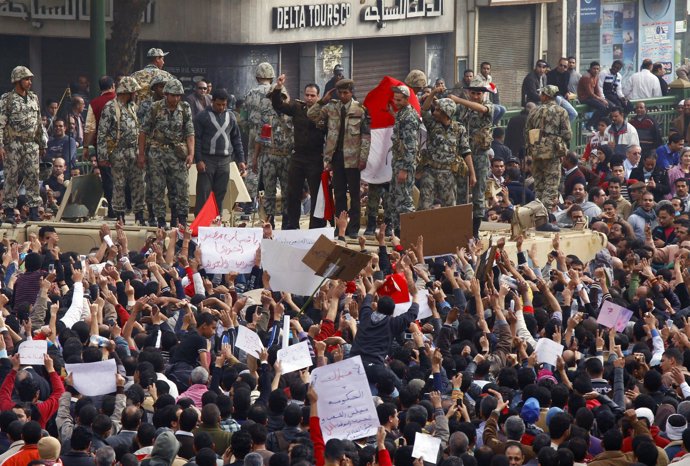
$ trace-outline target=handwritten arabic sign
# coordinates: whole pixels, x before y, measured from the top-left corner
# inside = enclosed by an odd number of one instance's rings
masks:
[[[318,409],[323,437],[326,442],[332,438],[353,440],[375,435],[379,424],[377,413],[373,401],[360,355],[336,363],[316,368],[312,372],[312,385],[318,395]]]
[[[262,228],[226,228],[200,227],[198,239],[202,254],[202,264],[208,273],[226,273],[230,272],[249,273],[254,265],[254,257],[263,237]]]
[[[279,230],[273,231],[273,235],[272,240],[279,243],[286,244],[299,249],[309,250],[322,234],[328,238],[334,238],[334,227],[325,227],[323,228],[317,228],[306,230]]]
[[[286,374],[291,372],[309,367],[312,365],[312,361],[307,340],[278,350],[277,358],[281,363],[282,369],[282,373]]]
[[[44,356],[47,352],[47,340],[28,340],[23,342],[22,342],[19,348],[20,364],[37,365],[44,365]]]
[[[418,18],[427,18],[438,17],[443,14],[443,0],[419,0],[415,1],[405,0],[395,0],[394,6],[384,6],[387,0],[377,0],[376,5],[368,7],[362,10],[361,19],[364,21],[382,22]]]
[[[273,15],[273,29],[282,30],[297,29],[319,27],[327,27],[345,25],[351,13],[351,7],[350,3],[342,2],[341,3],[309,5],[299,5],[280,7],[274,7],[272,11]]]

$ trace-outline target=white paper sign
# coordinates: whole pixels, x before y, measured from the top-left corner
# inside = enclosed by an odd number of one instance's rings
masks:
[[[286,244],[296,248],[309,250],[322,234],[323,235],[330,239],[334,238],[334,227],[323,227],[325,228],[320,228],[304,230],[277,230],[273,231],[273,241],[283,244]]]
[[[274,240],[265,240],[261,241],[262,253],[262,268],[269,273],[271,289],[275,291],[281,291],[303,296],[309,296],[320,284],[323,278],[315,274],[313,270],[301,261],[309,250],[280,243]]]
[[[235,346],[246,352],[248,354],[258,359],[260,354],[264,347],[259,336],[253,331],[241,325],[238,329],[237,340],[236,338]]]
[[[318,396],[317,404],[319,413],[321,428],[325,443],[332,438],[346,439],[353,440],[375,435],[379,426],[378,417],[360,355],[336,363],[316,368],[312,372],[312,384]]]
[[[418,290],[418,299],[419,309],[418,313],[417,320],[422,320],[428,317],[431,317],[432,313],[427,301],[428,293],[427,288],[422,290]],[[408,311],[412,303],[412,295],[409,296],[410,301],[405,303],[396,304],[395,307],[393,316],[397,316],[403,314]]]
[[[428,462],[436,464],[441,444],[441,439],[430,435],[417,432],[415,436],[414,444],[412,454],[412,458],[423,458],[424,462]]]
[[[44,355],[47,354],[47,340],[29,340],[21,343],[19,349],[20,363],[30,365],[44,365]]]
[[[109,360],[90,363],[70,364],[65,364],[65,371],[72,374],[74,388],[78,390],[80,394],[87,396],[98,396],[112,393],[116,391],[116,363],[114,359],[107,359]]]
[[[282,374],[286,374],[291,372],[309,367],[312,365],[312,361],[307,341],[306,340],[297,344],[278,350],[277,358],[281,363]]]
[[[537,356],[537,363],[546,363],[556,367],[557,361],[557,357],[562,355],[563,351],[563,346],[548,338],[540,338],[537,342],[535,349]]]
[[[282,332],[282,344],[281,348],[284,349],[288,347],[290,338],[289,339],[290,327],[290,318],[291,317],[286,314],[284,317]]]
[[[249,273],[254,265],[254,257],[263,236],[263,230],[259,228],[232,228],[210,227],[199,227],[198,241],[202,254],[202,264],[207,273],[226,273],[230,272]]]

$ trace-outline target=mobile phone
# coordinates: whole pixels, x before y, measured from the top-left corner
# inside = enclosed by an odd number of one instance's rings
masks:
[[[405,332],[404,335],[404,339],[407,340],[412,340],[413,338],[412,333]]]
[[[352,320],[351,319],[351,317],[349,313],[345,313],[344,316],[346,321]]]
[[[667,319],[666,322],[667,327],[670,329],[673,327],[674,323],[672,319]]]
[[[229,339],[227,335],[223,335],[222,340],[222,345],[230,344],[229,343]]]
[[[219,294],[219,299],[221,300],[225,300],[225,296],[227,296],[223,293]]]
[[[55,272],[55,268],[54,264],[49,264],[48,269],[49,274],[51,274]]]

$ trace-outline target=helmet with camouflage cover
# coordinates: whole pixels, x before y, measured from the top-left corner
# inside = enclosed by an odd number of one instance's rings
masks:
[[[163,91],[167,94],[180,95],[184,95],[184,88],[181,82],[177,79],[172,79],[166,83]]]
[[[135,79],[129,76],[124,76],[120,81],[117,87],[116,92],[119,94],[133,93],[138,91],[142,88]]]
[[[275,72],[271,64],[266,62],[262,62],[257,66],[256,71],[256,77],[263,79],[275,79]]]
[[[28,78],[29,77],[33,77],[34,75],[27,67],[23,66],[17,66],[12,70],[11,75],[11,83],[13,84],[22,79]]]
[[[150,83],[151,88],[156,85],[161,84],[166,84],[168,80],[166,76],[162,73],[157,73],[152,79]]]
[[[440,110],[450,118],[455,114],[457,106],[450,98],[442,98],[437,101],[437,105]]]
[[[424,72],[420,70],[412,70],[407,76],[404,83],[410,87],[417,87],[421,88],[427,86],[427,78]]]

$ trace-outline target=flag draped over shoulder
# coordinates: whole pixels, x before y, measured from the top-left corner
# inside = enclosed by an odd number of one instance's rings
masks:
[[[378,86],[368,93],[364,101],[364,105],[368,111],[371,121],[371,142],[370,151],[366,168],[361,173],[361,179],[367,183],[378,184],[390,182],[392,174],[391,159],[391,140],[395,118],[389,111],[388,106],[393,104],[393,93],[391,87],[405,85],[405,83],[386,75],[381,81]],[[408,101],[421,116],[421,108],[416,95],[412,91]]]

